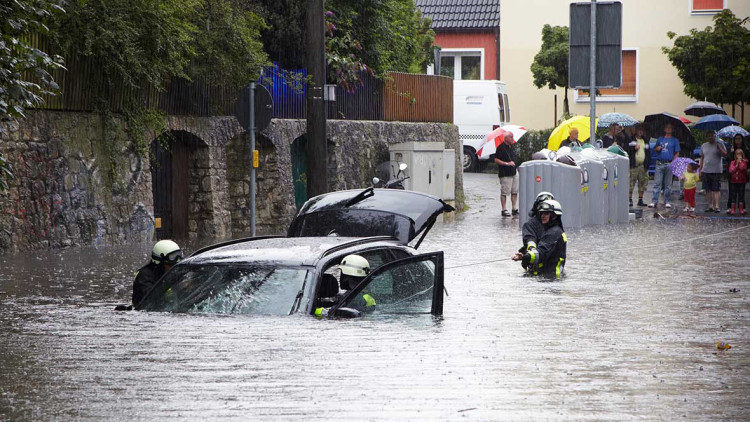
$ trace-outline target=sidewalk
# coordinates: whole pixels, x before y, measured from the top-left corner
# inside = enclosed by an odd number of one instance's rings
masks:
[[[742,218],[750,219],[750,211],[746,204],[745,209],[746,213],[744,216],[737,214],[733,216],[726,213],[726,204],[728,197],[728,182],[723,180],[721,186],[720,213],[705,213],[704,211],[707,207],[707,201],[705,193],[702,192],[702,181],[697,184],[695,215],[710,217],[722,217],[739,219]],[[673,181],[670,199],[671,209],[665,209],[663,196],[660,196],[658,208],[638,207],[637,205],[638,197],[637,188],[633,195],[633,209],[643,209],[645,214],[647,210],[658,211],[659,213],[682,214],[685,206],[685,202],[680,199],[681,191],[679,182]],[[650,179],[647,189],[644,193],[643,201],[647,204],[651,202],[653,195],[654,181]],[[746,190],[745,197],[746,202],[750,201],[750,182],[745,186]]]

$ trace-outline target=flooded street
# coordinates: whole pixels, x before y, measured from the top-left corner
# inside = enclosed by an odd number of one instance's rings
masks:
[[[521,244],[517,219],[500,218],[498,177],[490,174],[465,174],[464,181],[469,209],[450,223],[436,224],[419,250],[445,250],[446,299],[443,319],[430,316],[369,316],[356,320],[320,320],[305,315],[282,318],[125,312],[113,312],[114,305],[129,302],[134,271],[145,263],[150,245],[46,251],[0,257],[0,420],[483,420],[734,420],[750,418],[750,264],[750,219],[650,218],[616,226],[591,226],[569,231],[567,274],[563,281],[541,282],[523,276],[521,265],[508,259]],[[728,341],[732,350],[717,351],[716,341]]]

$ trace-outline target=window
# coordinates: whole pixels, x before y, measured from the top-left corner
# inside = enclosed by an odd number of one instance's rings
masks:
[[[726,8],[725,0],[690,0],[690,8],[691,13],[696,14],[713,14],[721,11]]]
[[[598,89],[597,101],[606,102],[633,102],[637,101],[638,89],[638,63],[637,50],[622,50],[622,82],[620,88],[612,89]],[[589,97],[588,93],[578,89],[575,93],[575,98],[576,102],[589,102]]]
[[[441,53],[439,74],[445,76],[451,77],[457,80],[482,80],[484,77],[484,49],[443,49]],[[427,69],[427,74],[435,74],[435,68],[431,64]]]

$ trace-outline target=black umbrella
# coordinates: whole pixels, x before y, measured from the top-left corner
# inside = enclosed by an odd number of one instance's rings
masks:
[[[704,101],[700,101],[690,105],[684,110],[685,114],[699,117],[703,117],[708,115],[717,114],[726,114],[725,110],[713,103]]]
[[[685,123],[682,122],[679,117],[665,112],[663,113],[653,114],[645,116],[644,123],[648,132],[651,137],[657,138],[664,135],[664,126],[670,123],[673,128],[673,136],[679,140],[681,149],[687,156],[694,148],[696,142],[690,130]]]

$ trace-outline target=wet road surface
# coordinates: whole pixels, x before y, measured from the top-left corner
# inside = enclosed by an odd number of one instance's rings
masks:
[[[567,276],[559,282],[541,282],[523,276],[520,265],[507,259],[521,245],[517,220],[500,217],[497,177],[489,174],[465,174],[468,209],[453,222],[436,225],[419,250],[445,250],[446,288],[445,316],[369,316],[360,320],[331,321],[302,316],[283,318],[171,314],[111,311],[116,304],[129,302],[133,271],[144,263],[149,245],[46,251],[0,257],[0,420],[632,420],[737,420],[750,418],[750,303],[750,264],[750,221],[739,219],[648,218],[630,224],[569,230]],[[717,351],[715,343],[721,340],[733,345],[729,351]]]

